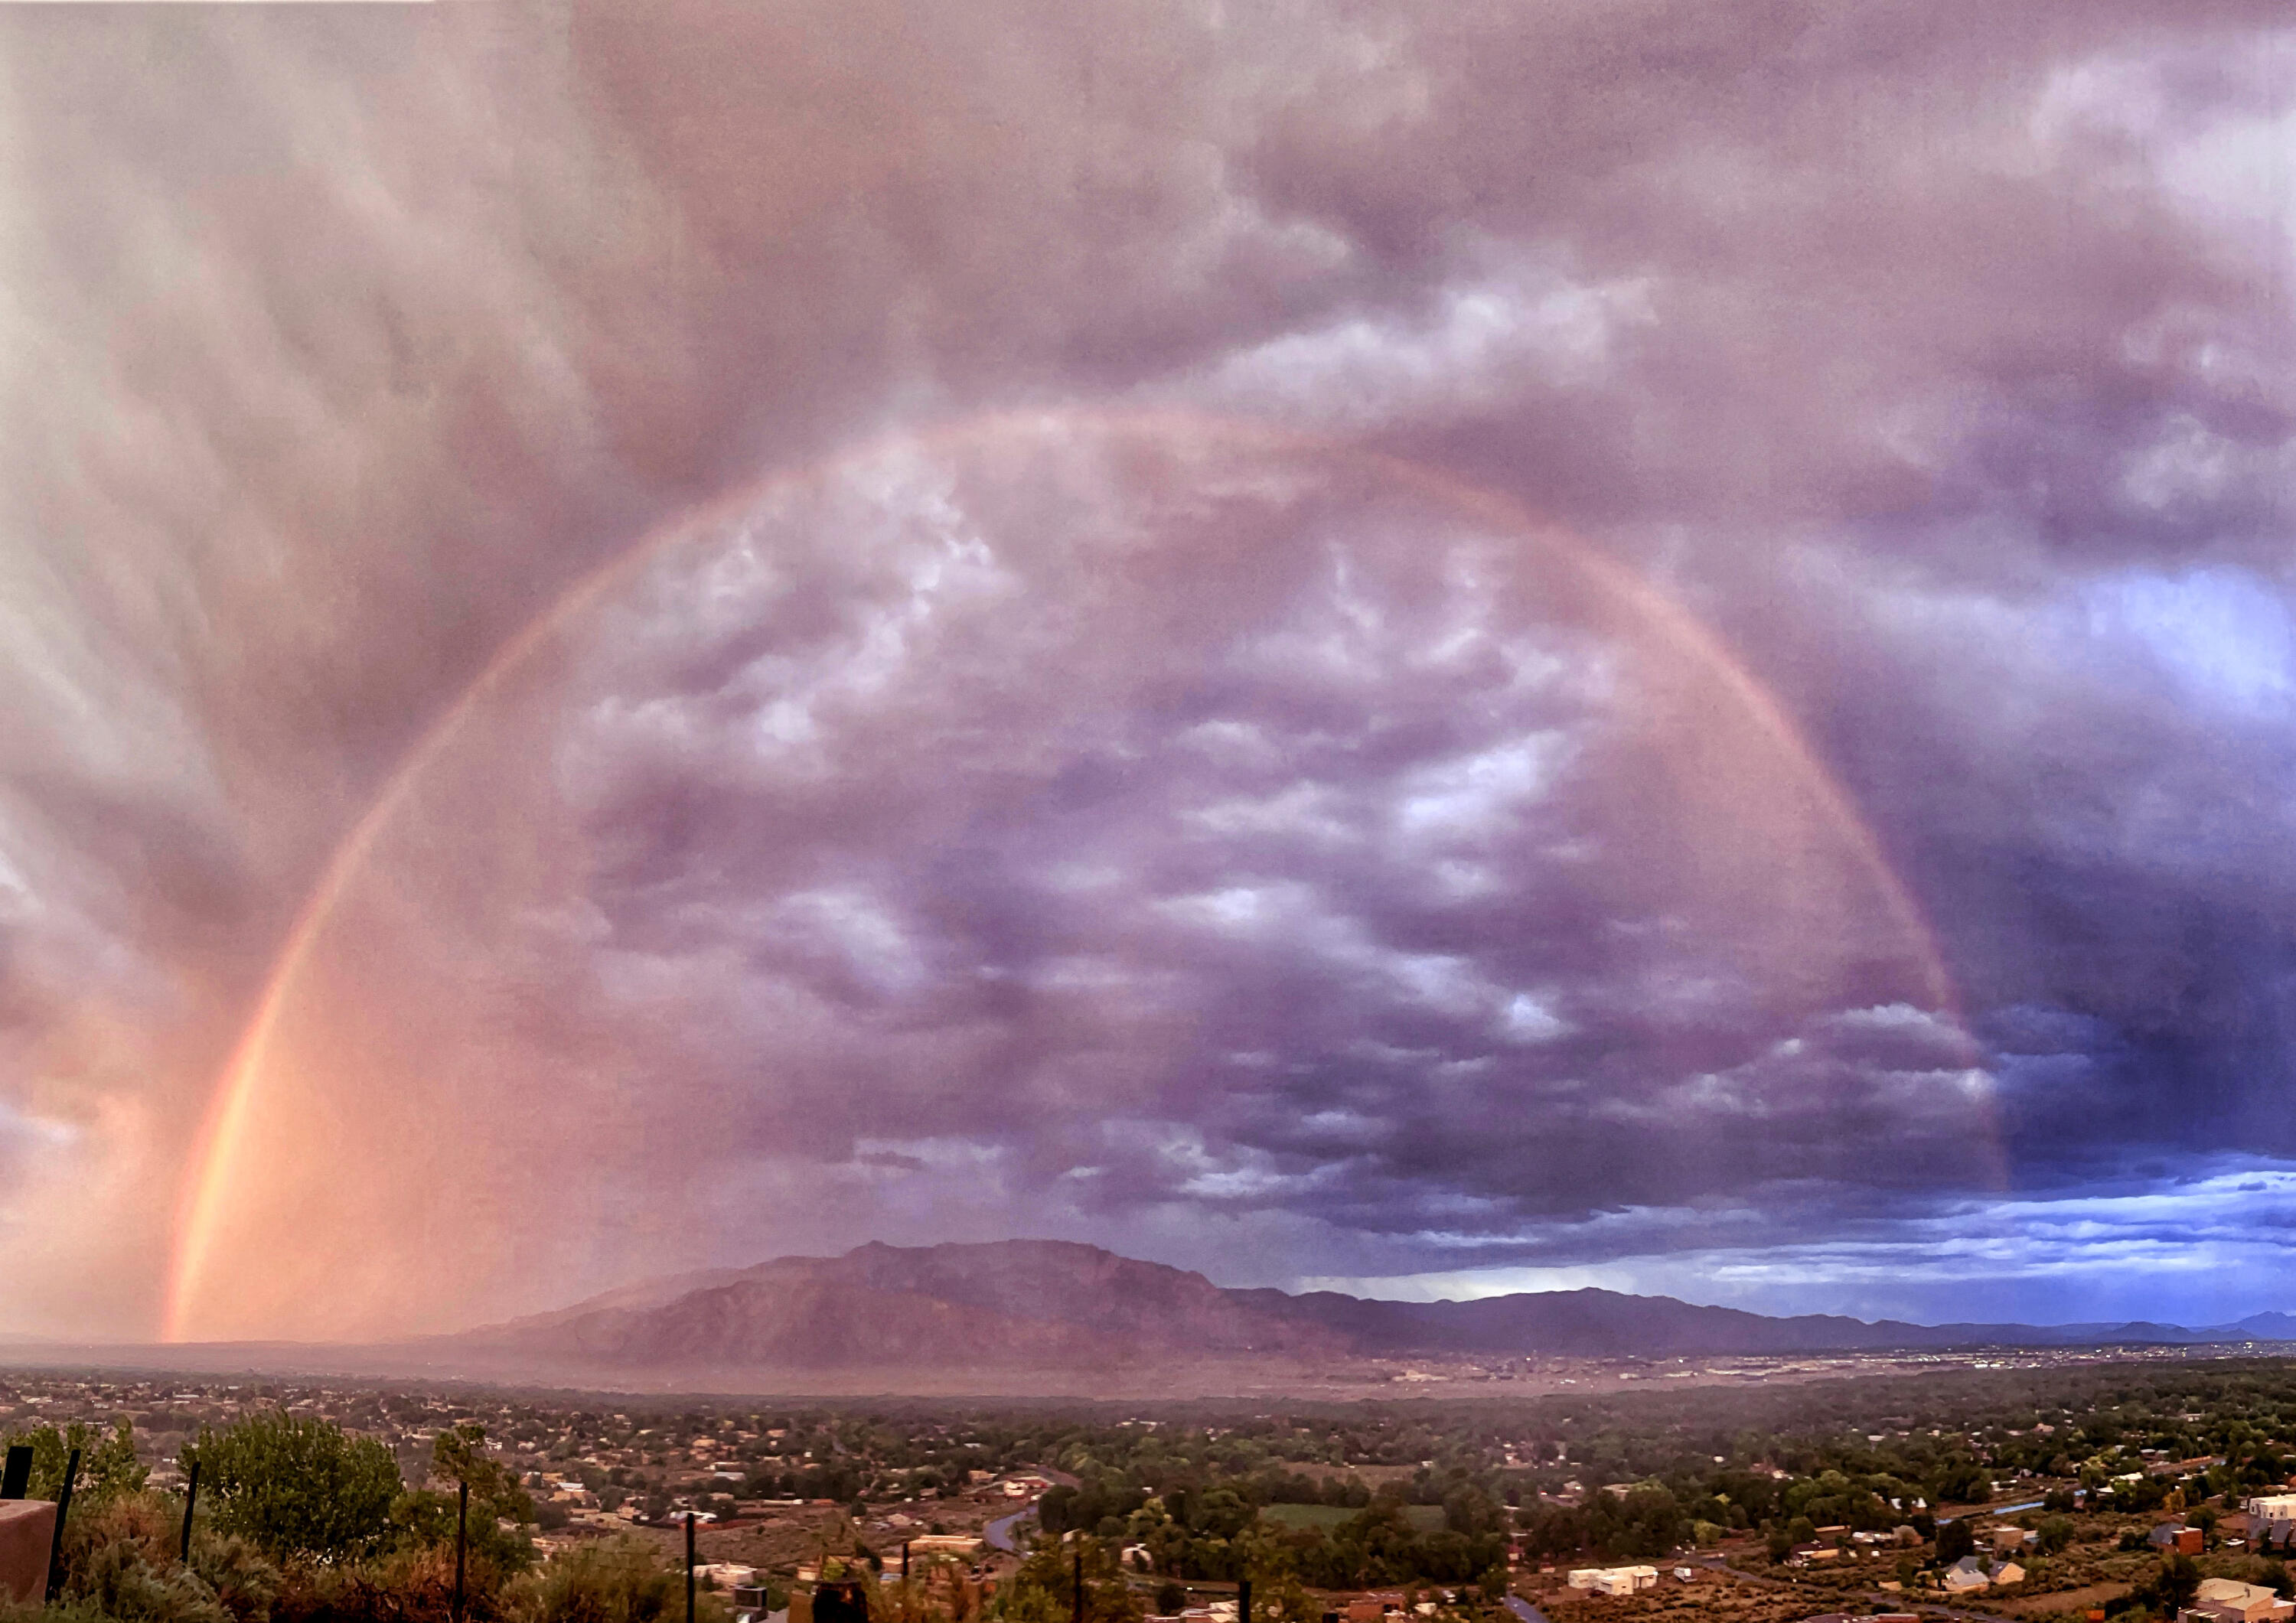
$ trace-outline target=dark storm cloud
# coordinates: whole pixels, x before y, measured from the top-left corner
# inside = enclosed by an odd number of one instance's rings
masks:
[[[2116,4],[1352,8],[495,7],[172,14],[22,7],[6,16],[0,647],[12,695],[0,723],[0,1232],[32,1324],[141,1324],[189,1135],[291,917],[393,764],[506,640],[589,568],[688,503],[890,425],[1031,399],[1202,404],[1364,439],[1461,471],[1568,520],[1707,616],[1810,729],[1939,925],[1980,1052],[1874,981],[1784,1012],[1669,999],[1613,925],[1653,898],[1506,868],[1508,909],[1430,904],[1425,865],[1363,855],[1364,832],[1436,765],[1498,747],[1448,685],[1239,677],[1223,692],[1183,671],[1065,695],[1094,739],[1029,756],[1050,701],[905,712],[826,786],[733,766],[775,695],[759,662],[810,639],[849,660],[880,587],[819,550],[764,636],[673,601],[622,676],[664,703],[503,736],[504,777],[564,791],[590,873],[502,971],[500,1043],[614,1078],[652,1043],[814,1192],[813,1242],[1054,1225],[1250,1278],[1431,1272],[1473,1260],[1662,1267],[1720,1234],[1780,1258],[1821,1230],[1919,1254],[1997,1175],[1965,1142],[2004,1126],[2013,1185],[2071,1201],[2194,1176],[2230,1211],[2218,1157],[2289,1155],[2290,865],[2288,62],[2276,6]],[[1065,851],[1116,869],[1141,910],[1122,973],[1069,949],[1081,904],[1047,876]],[[1466,1066],[1518,996],[1550,1083],[1536,1110]],[[1134,582],[1188,624],[1267,584],[1211,567]],[[944,763],[1007,748],[1027,804],[940,788]],[[988,614],[947,669],[1000,668],[1018,614]],[[123,1214],[99,1234],[44,1216],[68,1184]],[[884,1049],[840,1048],[840,1021],[909,1008]],[[1621,838],[1640,802],[1589,788],[1578,814]],[[504,939],[436,905],[437,955]],[[888,1055],[963,1089],[882,1094]],[[1569,695],[1506,720],[1571,738]],[[1256,705],[1272,762],[1218,725]],[[1407,713],[1377,740],[1352,739],[1374,701]],[[1075,1055],[1124,1107],[1098,1126]],[[663,1258],[594,1255],[566,1275]]]

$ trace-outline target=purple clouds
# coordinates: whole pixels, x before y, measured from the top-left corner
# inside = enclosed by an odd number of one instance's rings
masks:
[[[1911,1314],[2062,1273],[2200,1190],[2212,1226],[2236,1221],[2241,1167],[2288,1156],[2290,717],[2287,40],[2269,6],[1256,10],[825,8],[9,14],[4,526],[0,742],[0,1261],[20,1284],[0,1329],[148,1333],[201,1120],[328,855],[481,669],[577,581],[697,504],[898,430],[1041,406],[1054,428],[868,457],[705,527],[559,625],[484,695],[411,788],[297,982],[217,1245],[209,1328],[325,1333],[453,1325],[662,1268],[857,1242],[1058,1233],[1256,1283],[1575,1268],[1714,1299]],[[1278,455],[1205,429],[1162,443],[1089,429],[1100,412],[1218,413],[1411,458],[1546,513],[1710,625],[1802,731],[1936,930],[1961,1008],[1934,997],[1920,935],[1826,790],[1699,659],[1550,549],[1338,454]],[[1983,1209],[2026,1238],[1937,1265],[1941,1226]],[[1895,1254],[1932,1295],[1857,1296]]]

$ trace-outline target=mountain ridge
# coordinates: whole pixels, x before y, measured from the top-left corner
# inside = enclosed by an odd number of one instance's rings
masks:
[[[2196,1344],[2296,1339],[2296,1316],[2268,1310],[2228,1324],[2194,1329],[2140,1320],[2061,1325],[1966,1323],[1931,1325],[1826,1315],[1780,1316],[1594,1289],[1420,1302],[1217,1285],[1202,1275],[1069,1241],[1013,1240],[905,1248],[873,1242],[835,1257],[788,1257],[637,1282],[560,1308],[441,1339],[460,1347],[623,1372],[990,1370],[1097,1371],[1170,1363],[1275,1360],[1310,1365],[1416,1356],[1636,1357]]]

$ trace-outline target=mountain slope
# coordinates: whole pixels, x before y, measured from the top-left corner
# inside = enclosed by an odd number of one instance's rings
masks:
[[[622,1371],[1089,1370],[1159,1363],[1269,1359],[1309,1363],[1419,1354],[1605,1357],[1777,1354],[2014,1346],[2181,1343],[2282,1338],[2296,1332],[2296,1318],[2275,1312],[2203,1331],[2146,1323],[2055,1326],[1966,1324],[1931,1326],[1825,1316],[1780,1317],[1597,1290],[1517,1294],[1466,1301],[1407,1302],[1218,1287],[1201,1275],[1066,1242],[1017,1241],[911,1248],[871,1243],[836,1258],[783,1258],[740,1270],[716,1270],[634,1285],[569,1307],[455,1338],[465,1347]]]
[[[1263,1313],[1196,1274],[1128,1258],[1089,1246],[1052,1241],[904,1249],[873,1243],[835,1258],[785,1258],[730,1274],[661,1301],[660,1291],[635,1287],[564,1310],[470,1333],[465,1344],[625,1368],[897,1369],[915,1366],[1066,1369],[1153,1359],[1335,1356],[1348,1351],[1343,1339],[1312,1323]]]

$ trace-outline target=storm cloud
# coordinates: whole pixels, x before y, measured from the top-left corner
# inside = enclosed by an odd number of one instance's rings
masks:
[[[1911,1314],[2240,1311],[2284,1304],[2296,647],[2289,617],[2292,38],[2269,4],[738,7],[12,8],[1,17],[0,466],[0,1329],[152,1334],[189,1222],[206,1231],[176,1327],[195,1333],[368,1334],[501,1317],[649,1271],[884,1239],[1071,1235],[1251,1283],[1341,1277],[1406,1291],[1583,1278],[1754,1305]],[[209,1157],[218,1094],[259,1019],[270,1033],[226,1155]],[[2178,1217],[2244,1281],[2234,1301],[2162,1248]]]

